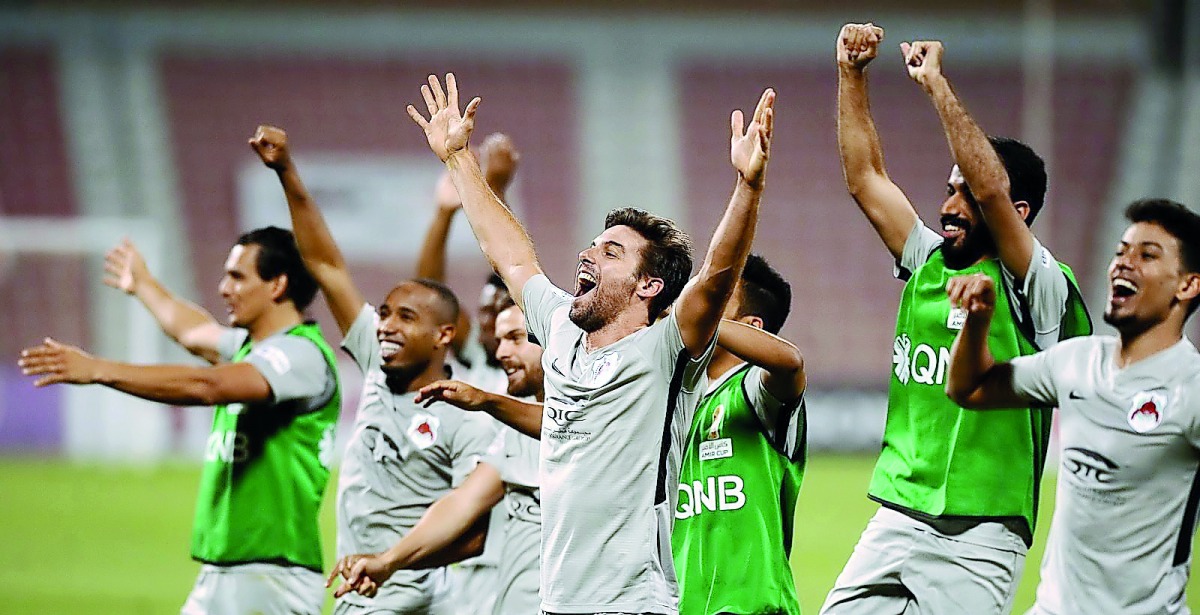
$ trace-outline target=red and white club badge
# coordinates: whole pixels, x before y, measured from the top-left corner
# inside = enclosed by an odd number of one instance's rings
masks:
[[[1127,419],[1131,427],[1138,433],[1144,433],[1153,429],[1162,423],[1168,401],[1166,395],[1160,391],[1144,391],[1135,395],[1127,415]]]
[[[413,417],[407,430],[406,434],[410,441],[419,449],[424,449],[433,445],[437,440],[439,426],[440,422],[437,417],[425,414],[418,414]]]

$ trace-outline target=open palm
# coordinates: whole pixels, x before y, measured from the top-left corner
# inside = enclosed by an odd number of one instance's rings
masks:
[[[735,110],[731,117],[731,161],[734,167],[746,182],[756,186],[761,184],[769,157],[773,120],[773,106],[775,99],[775,92],[769,88],[763,92],[748,128],[743,129],[744,118],[741,110]]]
[[[407,107],[408,113],[413,120],[425,133],[431,150],[444,162],[452,155],[466,149],[469,138],[474,128],[474,113],[482,99],[477,97],[471,100],[464,112],[460,113],[457,85],[453,73],[447,73],[446,78],[446,90],[443,91],[441,84],[435,74],[428,77],[429,84],[421,86],[421,92],[430,116],[427,121],[412,104]]]

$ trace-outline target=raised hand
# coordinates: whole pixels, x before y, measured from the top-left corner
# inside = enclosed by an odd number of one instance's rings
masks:
[[[514,176],[520,159],[520,155],[510,138],[502,133],[493,133],[485,139],[481,149],[485,178],[492,191],[498,196],[503,197]]]
[[[334,592],[334,597],[338,598],[352,591],[369,598],[374,597],[380,587],[394,573],[381,553],[373,555],[363,555],[349,556],[343,559],[355,558],[352,564],[341,572],[344,580]],[[332,579],[336,575],[330,575]]]
[[[731,117],[731,162],[742,178],[750,185],[756,187],[762,186],[769,155],[773,123],[773,106],[775,99],[775,91],[769,88],[764,91],[756,108],[750,125],[743,130],[744,118],[741,110],[734,110]]]
[[[978,273],[970,275],[953,277],[947,281],[947,293],[952,306],[964,309],[969,313],[990,317],[995,310],[996,297],[994,280],[986,274]]]
[[[487,401],[487,394],[478,389],[460,381],[448,380],[441,380],[422,387],[418,392],[414,400],[417,403],[423,403],[427,406],[435,401],[443,401],[467,411],[484,411]]]
[[[104,284],[132,295],[137,293],[139,285],[147,281],[151,277],[143,257],[132,242],[128,238],[124,240],[105,254],[105,274],[103,280]]]
[[[77,384],[90,384],[96,381],[95,368],[96,359],[87,353],[76,347],[59,343],[51,338],[45,338],[41,345],[25,349],[21,353],[18,364],[22,369],[22,373],[27,376],[43,376],[34,382],[34,386],[39,387],[60,383]]]
[[[266,166],[277,171],[285,169],[291,162],[287,134],[281,129],[267,125],[260,125],[257,129],[255,135],[248,142]]]
[[[916,41],[911,43],[901,43],[900,47],[909,76],[916,82],[925,87],[930,87],[931,81],[942,76],[941,60],[943,53],[942,43],[937,41]]]
[[[879,45],[885,35],[883,29],[871,23],[864,24],[845,24],[838,35],[836,56],[839,66],[861,69],[877,56]]]
[[[442,161],[446,161],[450,156],[467,148],[469,138],[474,128],[475,112],[482,99],[478,97],[473,98],[460,115],[458,89],[453,73],[447,73],[446,78],[446,89],[444,93],[438,78],[433,74],[428,77],[429,84],[421,86],[421,92],[430,116],[427,121],[412,104],[407,106],[407,112],[416,124],[424,131],[431,149]]]

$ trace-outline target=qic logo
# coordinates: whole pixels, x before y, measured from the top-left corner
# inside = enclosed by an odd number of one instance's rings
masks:
[[[706,509],[710,511],[722,511],[742,509],[747,501],[743,492],[744,482],[740,476],[732,475],[715,477],[708,477],[706,482],[693,481],[691,485],[683,483],[679,484],[679,502],[675,514],[677,520],[687,519],[701,514]]]
[[[581,420],[584,416],[584,412],[575,405],[565,400],[557,399],[546,400],[547,402],[544,407],[545,416],[549,418],[559,427],[565,427],[574,422]]]
[[[950,349],[943,347],[935,348],[922,342],[913,347],[912,342],[907,334],[902,334],[894,339],[893,352],[894,373],[901,383],[907,385],[910,380],[920,384],[943,386],[950,359]]]
[[[1076,477],[1085,481],[1104,484],[1111,482],[1120,467],[1116,462],[1092,450],[1074,447],[1063,450],[1063,467]]]

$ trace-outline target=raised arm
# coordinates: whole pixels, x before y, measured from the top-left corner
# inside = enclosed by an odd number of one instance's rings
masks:
[[[414,402],[428,404],[434,401],[443,401],[464,410],[484,412],[521,433],[535,439],[540,439],[543,408],[541,404],[526,402],[509,396],[486,392],[459,381],[449,380],[441,380],[422,387],[415,398]]]
[[[361,293],[354,284],[343,256],[336,244],[317,206],[304,186],[290,153],[287,136],[283,130],[270,126],[260,126],[249,143],[267,167],[276,171],[286,197],[298,248],[305,265],[317,281],[342,334],[346,334],[365,304]]]
[[[869,24],[846,24],[838,34],[837,49],[838,78],[837,121],[838,144],[846,185],[851,195],[874,228],[895,260],[899,260],[908,235],[919,221],[917,213],[904,193],[891,180],[885,170],[882,148],[870,111],[866,71],[867,64],[876,57],[879,45],[884,35],[883,29]]]
[[[947,395],[956,403],[967,408],[1011,408],[1029,403],[1016,393],[1012,386],[1012,369],[1009,363],[996,364],[986,343],[996,300],[994,281],[984,273],[952,278],[947,283],[947,291],[952,305],[967,310],[967,317],[952,346],[946,388]]]
[[[777,399],[786,403],[799,399],[806,386],[806,376],[803,356],[791,342],[752,325],[723,318],[718,329],[718,344],[739,358],[764,370],[763,386]]]
[[[734,192],[712,239],[700,270],[686,285],[676,303],[675,308],[684,345],[693,357],[702,354],[716,333],[720,318],[745,265],[755,233],[761,196],[764,185],[772,135],[775,92],[769,88],[762,93],[751,122],[743,132],[744,120],[741,110],[735,110],[731,116],[731,161],[738,174]]]
[[[531,240],[523,227],[489,186],[484,173],[473,153],[467,147],[469,138],[474,128],[474,114],[481,100],[476,96],[460,114],[458,92],[454,74],[446,74],[446,88],[445,92],[436,76],[429,75],[429,85],[422,85],[421,92],[430,116],[427,121],[411,104],[407,108],[410,117],[423,130],[432,151],[445,163],[460,197],[469,223],[489,264],[504,280],[514,300],[523,308],[522,290],[526,280],[542,272]]]
[[[1015,206],[1010,195],[1010,181],[1005,167],[985,133],[967,112],[942,71],[943,45],[936,41],[918,41],[911,43],[902,43],[901,48],[910,77],[920,85],[930,97],[939,115],[954,159],[972,196],[979,207],[1005,267],[1021,282],[1025,278],[1033,255],[1034,237],[1025,221],[1030,206],[1022,201]]]
[[[488,512],[504,497],[504,486],[497,469],[486,463],[479,463],[462,484],[430,506],[416,525],[397,543],[383,553],[365,557],[348,556],[339,562],[329,576],[328,585],[340,574],[345,580],[335,592],[335,598],[352,591],[370,595],[398,570],[428,568],[446,565],[479,554],[482,550],[483,540],[463,540],[477,533],[485,534],[487,530]],[[454,548],[465,543],[479,547],[477,552]]]
[[[40,376],[34,383],[38,388],[54,384],[98,384],[149,400],[173,405],[204,406],[235,402],[254,403],[271,400],[272,390],[265,377],[250,362],[231,363],[208,367],[165,365],[134,365],[95,357],[77,348],[46,338],[41,345],[23,350],[18,364],[26,376]]]
[[[422,278],[445,282],[446,247],[453,218],[462,207],[462,203],[449,172],[445,171],[439,179],[435,189],[436,210],[434,218],[425,236],[418,259],[416,276]],[[494,133],[486,138],[481,149],[482,153],[485,178],[492,191],[503,201],[508,187],[514,175],[520,156],[509,137],[501,133]]]
[[[135,297],[146,307],[166,334],[191,353],[215,364],[220,360],[218,346],[223,328],[212,315],[198,306],[174,295],[149,273],[143,257],[132,242],[126,239],[106,254],[104,283]]]

